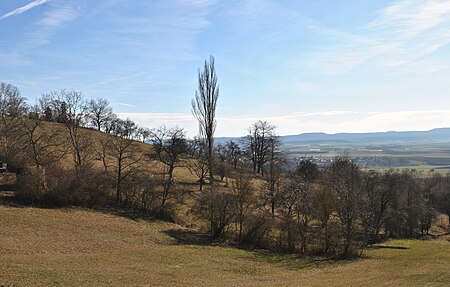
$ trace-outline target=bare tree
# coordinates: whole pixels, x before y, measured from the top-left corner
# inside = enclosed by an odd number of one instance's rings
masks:
[[[35,106],[33,114],[36,116],[31,119],[22,117],[21,122],[25,137],[25,144],[24,154],[26,154],[29,164],[35,168],[36,181],[35,192],[45,192],[47,189],[47,181],[46,168],[52,167],[66,156],[69,150],[69,146],[60,125],[54,125],[50,123],[45,124],[36,107]]]
[[[63,135],[64,133],[59,125],[47,124],[50,126],[46,126],[41,117],[37,117],[32,119],[25,118],[21,118],[21,124],[23,127],[27,144],[27,153],[33,164],[39,171],[41,167],[53,164],[64,158],[67,154],[68,150],[67,140]]]
[[[243,139],[246,150],[246,154],[249,159],[253,165],[253,170],[264,175],[264,169],[265,165],[270,159],[270,149],[273,147],[278,148],[279,142],[275,135],[275,127],[271,125],[265,121],[259,121],[251,125],[248,131],[248,135]],[[275,142],[275,146],[273,145]]]
[[[396,187],[393,191],[392,197],[389,203],[387,218],[384,225],[385,232],[391,237],[396,237],[400,236],[405,237],[413,237],[418,229],[420,228],[420,222],[423,212],[423,182],[416,170],[405,170],[396,175]]]
[[[287,219],[288,235],[288,244],[290,249],[294,249],[294,239],[292,234],[297,233],[292,231],[292,225],[296,225],[298,233],[301,238],[301,252],[306,252],[310,234],[309,229],[310,222],[313,217],[315,212],[314,208],[313,185],[314,181],[318,178],[319,174],[317,166],[313,163],[309,161],[302,161],[294,173],[290,174],[283,185],[283,194],[282,205],[284,208],[284,214]],[[293,221],[296,224],[292,224]]]
[[[159,216],[165,216],[165,210],[167,201],[173,196],[172,188],[175,182],[174,173],[175,168],[181,164],[181,157],[186,151],[186,141],[183,129],[179,128],[174,128],[168,129],[164,126],[151,132],[151,140],[154,146],[155,152],[155,156],[165,167],[163,183],[163,190],[161,196],[159,212]]]
[[[283,192],[281,186],[282,185],[283,173],[282,167],[284,163],[284,158],[278,148],[280,143],[276,137],[272,137],[265,142],[266,148],[264,157],[266,157],[267,167],[267,172],[264,176],[266,183],[266,188],[263,194],[265,200],[269,202],[271,207],[271,211],[272,215],[275,215],[275,209],[282,197]],[[261,171],[265,169],[262,167]]]
[[[226,150],[226,153],[228,160],[235,170],[237,169],[237,166],[241,158],[242,154],[240,146],[232,140],[228,141],[225,146]]]
[[[320,184],[316,190],[313,196],[315,213],[315,217],[317,218],[320,223],[320,227],[322,235],[323,247],[323,252],[328,253],[331,247],[331,241],[330,222],[332,215],[335,210],[335,201],[332,193],[329,187],[325,184]],[[330,173],[326,172],[322,173],[320,181],[323,183],[327,181]]]
[[[225,237],[227,230],[233,223],[236,215],[236,200],[235,195],[225,192],[217,191],[214,184],[207,191],[200,196],[194,209],[200,218],[206,220],[208,223],[211,237],[215,239]]]
[[[343,256],[349,255],[354,240],[356,236],[355,231],[357,221],[359,216],[360,206],[361,180],[361,173],[356,164],[346,157],[339,157],[335,159],[330,167],[329,179],[330,189],[334,197],[336,204],[336,209],[337,215],[341,223],[344,242]]]
[[[244,222],[249,215],[252,205],[254,201],[254,187],[249,177],[239,176],[232,183],[232,193],[235,197],[236,201],[236,215],[238,224],[239,232],[239,239],[241,240],[242,238]]]
[[[115,130],[116,131],[120,121],[121,121],[117,116],[116,114],[112,113],[104,124],[104,128],[106,133],[109,134],[114,134]]]
[[[297,235],[296,224],[296,206],[300,200],[301,193],[299,191],[303,189],[302,183],[298,176],[290,176],[283,182],[282,189],[282,197],[280,203],[281,211],[280,213],[284,224],[284,228],[287,233],[287,244],[290,251],[292,251],[295,249],[296,233]]]
[[[112,109],[108,100],[106,99],[100,98],[95,100],[93,99],[88,102],[87,107],[87,111],[86,116],[89,123],[93,126],[99,131],[104,128],[106,123],[111,117]]]
[[[81,92],[62,90],[58,92],[53,92],[47,95],[44,95],[43,98],[48,98],[54,112],[56,113],[57,121],[63,124],[67,133],[72,152],[74,165],[77,176],[81,174],[88,166],[90,157],[92,156],[92,141],[89,133],[85,132],[82,127],[84,123],[83,121],[86,113],[86,105]]]
[[[0,85],[0,113],[2,117],[18,118],[26,115],[27,110],[26,98],[21,96],[21,94],[18,88],[10,84],[5,83],[1,82]]]
[[[201,192],[205,183],[206,178],[209,173],[208,166],[209,168],[206,152],[207,149],[205,145],[205,142],[199,139],[195,139],[191,141],[190,140],[188,149],[191,157],[187,164],[188,168],[190,172],[195,174],[198,179],[199,185],[199,191]]]
[[[421,231],[422,236],[426,234],[428,235],[434,219],[438,213],[435,207],[439,206],[435,202],[439,187],[441,180],[442,182],[442,178],[438,172],[429,177],[423,178],[422,182],[421,203],[420,207],[421,209],[420,221]]]
[[[142,127],[138,127],[136,131],[136,134],[140,141],[144,142],[143,143],[150,138],[151,133],[150,129]]]
[[[105,172],[108,172],[108,169],[110,165],[109,159],[109,155],[111,148],[111,138],[107,137],[100,136],[96,141],[95,149],[96,159],[101,161]]]
[[[213,56],[210,56],[209,62],[205,60],[203,71],[198,70],[198,88],[195,94],[195,99],[192,100],[192,112],[199,124],[199,130],[200,138],[204,139],[206,143],[207,149],[208,168],[210,177],[210,182],[214,180],[213,174],[214,156],[214,135],[216,127],[216,108],[219,95],[219,88],[217,82],[217,77],[215,67],[215,61]]]
[[[275,216],[275,213],[277,206],[280,202],[283,196],[282,184],[283,180],[283,174],[281,165],[278,163],[274,163],[270,166],[269,171],[264,178],[265,182],[262,194],[264,205],[269,205],[272,216]]]
[[[440,184],[435,200],[436,206],[439,211],[447,215],[448,219],[448,224],[450,227],[450,191],[448,187],[450,186],[450,175],[449,173],[446,175],[441,177]]]
[[[310,161],[302,161],[298,167],[293,178],[295,180],[299,181],[298,200],[295,205],[295,211],[297,222],[297,227],[298,227],[301,239],[301,252],[306,252],[309,238],[310,234],[309,228],[310,222],[314,215],[314,204],[313,189],[314,183],[319,176],[319,171],[317,165],[316,165]]]
[[[392,170],[388,170],[383,175],[375,171],[368,171],[363,174],[363,191],[361,201],[362,208],[361,213],[362,219],[365,229],[367,243],[376,243],[379,239],[378,237],[381,229],[387,218],[388,214],[387,214],[389,203],[398,184],[398,178]]]
[[[114,161],[114,166],[116,181],[116,202],[119,203],[122,201],[122,184],[125,179],[135,172],[135,165],[143,158],[143,154],[139,147],[132,138],[132,134],[128,126],[124,126],[125,122],[122,122],[122,125],[118,125],[115,136],[112,137],[109,143],[105,142],[102,143],[102,148],[109,149],[109,155]],[[106,170],[107,168],[107,164],[104,158],[103,163]]]
[[[422,198],[421,189],[423,188],[420,183],[420,179],[419,174],[414,170],[409,171],[405,171],[403,174],[404,178],[403,192],[406,198],[405,203],[404,209],[406,212],[408,236],[413,237],[416,230],[419,226],[420,219],[422,211]]]
[[[16,160],[23,147],[23,132],[22,127],[20,124],[20,118],[25,116],[27,109],[26,98],[22,97],[18,88],[10,84],[0,83],[0,156],[6,161]]]

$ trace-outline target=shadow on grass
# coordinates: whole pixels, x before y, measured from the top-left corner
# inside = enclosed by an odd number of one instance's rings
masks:
[[[111,203],[107,204],[104,204],[93,206],[86,209],[106,214],[125,218],[130,219],[134,221],[141,220],[149,221],[153,221],[157,220],[157,219],[145,211],[133,208],[120,206],[120,205]]]
[[[409,247],[399,246],[382,245],[375,245],[371,246],[367,247],[367,248],[372,250],[381,249],[390,249],[405,250],[410,249]]]
[[[291,270],[309,269],[318,268],[323,268],[332,266],[336,266],[346,264],[357,260],[361,260],[361,258],[347,258],[327,256],[311,255],[306,255],[287,253],[279,253],[267,250],[250,250],[251,254],[250,256],[244,256],[249,258],[257,263],[262,261],[282,267]]]
[[[0,205],[5,206],[17,208],[27,208],[29,207],[47,209],[55,209],[71,211],[74,207],[77,208],[101,213],[125,218],[130,219],[135,221],[140,220],[151,221],[155,221],[158,219],[151,215],[147,212],[134,208],[121,206],[109,201],[106,201],[102,203],[90,206],[60,206],[56,205],[34,204],[28,204],[21,201],[17,198],[13,191],[4,191],[0,190]]]
[[[198,231],[183,229],[171,229],[169,230],[163,231],[163,233],[175,239],[175,244],[180,245],[200,245],[204,246],[209,245],[215,245],[215,241],[214,243],[210,238],[208,234],[199,232]]]
[[[199,182],[193,182],[183,181],[179,181],[178,184],[182,186],[193,186],[199,188]],[[207,186],[210,184],[206,183],[203,183],[203,187]]]
[[[229,256],[237,256],[242,259],[254,262],[255,266],[259,263],[267,263],[279,266],[287,269],[298,270],[308,268],[316,268],[339,265],[349,263],[356,260],[360,260],[362,258],[348,258],[314,255],[302,255],[295,253],[282,253],[265,249],[256,249],[246,246],[240,245],[234,242],[218,241],[211,240],[210,236],[206,233],[202,233],[194,230],[184,229],[171,229],[162,232],[176,240],[174,244],[179,245],[217,246],[237,251],[238,250],[246,252],[231,252]]]

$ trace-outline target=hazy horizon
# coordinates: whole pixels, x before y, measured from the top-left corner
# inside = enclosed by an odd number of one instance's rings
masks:
[[[350,134],[362,134],[383,133],[398,133],[419,132],[428,132],[434,130],[446,129],[450,129],[450,127],[437,127],[435,128],[423,130],[389,130],[385,131],[367,132],[361,131],[363,132],[342,132],[330,133],[318,131],[307,132],[303,132],[295,134],[285,134],[281,135],[277,134],[279,136],[286,137],[293,136],[297,136],[307,134],[324,134],[329,135]],[[240,136],[219,136],[216,138],[236,138],[241,137],[246,135],[242,135]]]

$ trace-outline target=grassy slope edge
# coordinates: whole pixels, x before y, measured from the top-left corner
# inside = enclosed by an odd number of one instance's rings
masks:
[[[444,236],[439,240],[393,240],[368,250],[365,258],[352,261],[331,261],[318,258],[301,258],[290,255],[279,255],[255,251],[241,250],[236,248],[180,242],[174,235],[189,231],[177,225],[159,221],[136,221],[105,213],[81,209],[52,209],[18,208],[0,206],[0,282],[0,286],[157,286],[342,286],[450,286],[450,242]]]

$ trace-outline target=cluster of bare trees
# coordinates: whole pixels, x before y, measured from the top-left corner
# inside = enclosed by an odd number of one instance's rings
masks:
[[[108,101],[103,99],[86,101],[80,92],[64,90],[43,95],[39,100],[39,105],[30,106],[17,88],[9,84],[0,83],[0,90],[0,160],[8,163],[11,171],[17,171],[17,195],[25,201],[38,204],[62,205],[67,204],[96,204],[113,199],[116,203],[143,209],[162,217],[167,215],[177,192],[174,171],[180,164],[181,157],[187,150],[187,144],[183,130],[179,128],[168,129],[164,127],[152,130],[137,126],[133,121],[120,119],[113,113]],[[152,140],[153,146],[140,143],[140,141]]]
[[[19,131],[21,118],[25,115],[27,110],[26,99],[22,97],[19,90],[15,86],[4,83],[0,83],[0,140],[1,146],[0,155],[4,161],[12,162],[21,151],[21,145],[15,144],[22,142],[22,136]]]
[[[193,104],[193,113],[199,121],[200,131],[200,140],[192,142],[191,153],[194,159],[191,164],[191,168],[199,179],[201,194],[194,209],[200,218],[208,222],[211,237],[218,238],[230,237],[243,243],[304,253],[317,252],[347,255],[354,254],[368,244],[379,242],[381,234],[385,237],[412,237],[418,234],[428,233],[434,218],[438,212],[447,212],[447,205],[438,202],[448,202],[449,194],[448,187],[448,178],[436,174],[431,177],[420,177],[415,171],[393,172],[363,171],[347,157],[337,157],[330,166],[321,169],[315,164],[309,161],[302,161],[295,171],[289,171],[280,148],[281,144],[277,136],[275,127],[264,121],[259,121],[251,125],[246,136],[238,143],[231,141],[224,145],[216,145],[215,154],[211,153],[208,137],[206,131],[208,126],[214,130],[215,124],[214,114],[216,97],[213,102],[210,96],[216,84],[215,74],[210,72],[215,68],[205,63],[204,73],[199,73],[199,91]],[[215,174],[227,179],[223,186],[214,183],[211,169],[215,169]],[[210,173],[210,186],[203,192],[203,186],[208,170]],[[231,180],[231,189],[228,187],[228,176]],[[208,75],[214,75],[212,82]]]
[[[175,220],[175,208],[183,204],[186,195],[190,194],[189,209],[206,226],[212,238],[236,240],[242,244],[301,253],[355,254],[365,246],[387,237],[412,237],[428,233],[436,215],[441,212],[450,214],[450,175],[435,174],[425,177],[414,171],[362,171],[349,157],[337,157],[330,166],[320,167],[309,161],[303,161],[293,170],[288,170],[274,126],[264,121],[258,121],[249,127],[247,136],[238,141],[230,141],[223,145],[215,145],[216,109],[219,93],[213,56],[198,73],[198,87],[192,105],[192,111],[199,124],[199,136],[191,140],[186,139],[183,129],[162,127],[151,130],[137,126],[133,121],[120,119],[113,113],[108,101],[103,99],[85,101],[80,92],[64,90],[43,95],[36,106],[29,106],[16,87],[0,83],[0,158],[18,172],[18,196],[28,202],[44,204],[100,204],[111,201],[121,205],[140,209],[161,218]],[[177,181],[176,171],[182,168],[196,176],[198,187]],[[149,140],[151,145],[141,143]]]
[[[275,127],[271,125],[265,121],[258,121],[251,126],[248,130],[248,135],[244,139],[245,155],[250,161],[252,165],[254,171],[263,175],[266,167],[266,163],[272,160],[277,156],[279,144],[278,139],[275,134]]]
[[[78,127],[95,129],[113,135],[121,135],[125,134],[135,140],[140,140],[144,142],[150,137],[150,131],[148,128],[140,127],[129,119],[122,120],[113,112],[108,100],[101,98],[97,99],[85,100],[81,92],[63,90],[42,95],[39,100],[39,104],[30,109],[29,118],[39,118],[46,121],[52,122],[56,122],[65,124],[70,123]]]
[[[321,168],[309,161],[302,161],[294,171],[280,171],[275,184],[271,176],[253,177],[248,168],[246,175],[241,172],[233,177],[230,190],[211,188],[201,196],[196,209],[201,218],[207,221],[210,227],[211,236],[218,238],[229,238],[237,240],[242,243],[267,248],[304,253],[317,253],[349,255],[357,254],[366,246],[389,237],[414,237],[427,234],[436,215],[442,212],[448,212],[450,177],[437,174],[425,178],[414,171],[363,171],[347,157],[338,157],[327,168]]]

